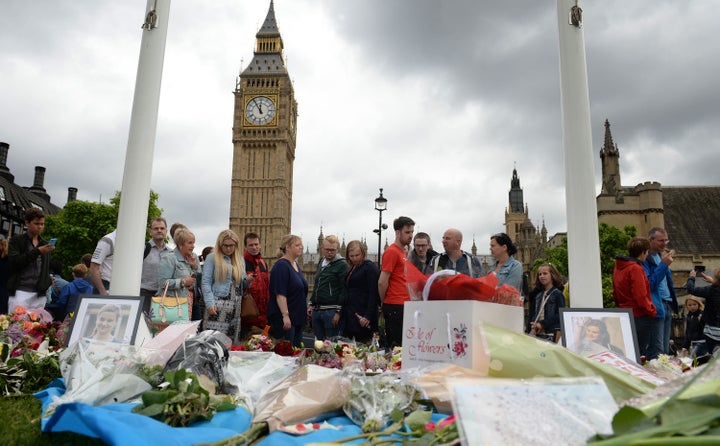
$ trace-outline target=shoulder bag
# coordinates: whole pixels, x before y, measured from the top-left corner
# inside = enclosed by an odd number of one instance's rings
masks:
[[[174,291],[174,296],[167,296],[169,281],[166,282],[162,296],[154,296],[151,303],[152,315],[152,321],[166,323],[189,319],[188,304],[188,297],[178,297],[177,291]]]

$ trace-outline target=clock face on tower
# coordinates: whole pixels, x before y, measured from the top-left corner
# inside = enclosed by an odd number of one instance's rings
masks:
[[[253,125],[266,125],[272,120],[276,113],[276,108],[274,102],[266,96],[257,96],[251,99],[250,99],[246,106],[246,117]]]

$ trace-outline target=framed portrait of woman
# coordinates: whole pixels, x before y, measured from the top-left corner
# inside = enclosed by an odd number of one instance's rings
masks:
[[[639,362],[639,352],[633,317],[631,309],[607,308],[600,309],[560,308],[560,315],[563,333],[562,340],[563,345],[570,350],[583,356],[589,356],[609,351],[633,361]]]
[[[141,297],[127,296],[110,296],[80,295],[76,309],[70,322],[66,345],[70,345],[82,338],[87,338],[103,342],[109,342],[125,344],[134,344],[139,322],[142,317]]]

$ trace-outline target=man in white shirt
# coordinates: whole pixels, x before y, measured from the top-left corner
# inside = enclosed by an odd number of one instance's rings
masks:
[[[90,270],[91,278],[91,282],[94,287],[94,294],[109,295],[109,290],[112,273],[114,246],[116,234],[116,229],[100,239],[92,256]]]

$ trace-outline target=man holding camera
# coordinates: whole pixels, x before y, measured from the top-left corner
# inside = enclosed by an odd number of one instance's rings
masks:
[[[673,312],[678,312],[678,305],[671,272],[669,265],[673,262],[674,250],[666,250],[669,240],[667,231],[659,227],[653,227],[648,234],[650,242],[650,250],[644,264],[651,290],[652,299],[657,311],[657,318],[663,319],[657,336],[661,337],[663,352],[668,355],[670,346],[670,335]]]

